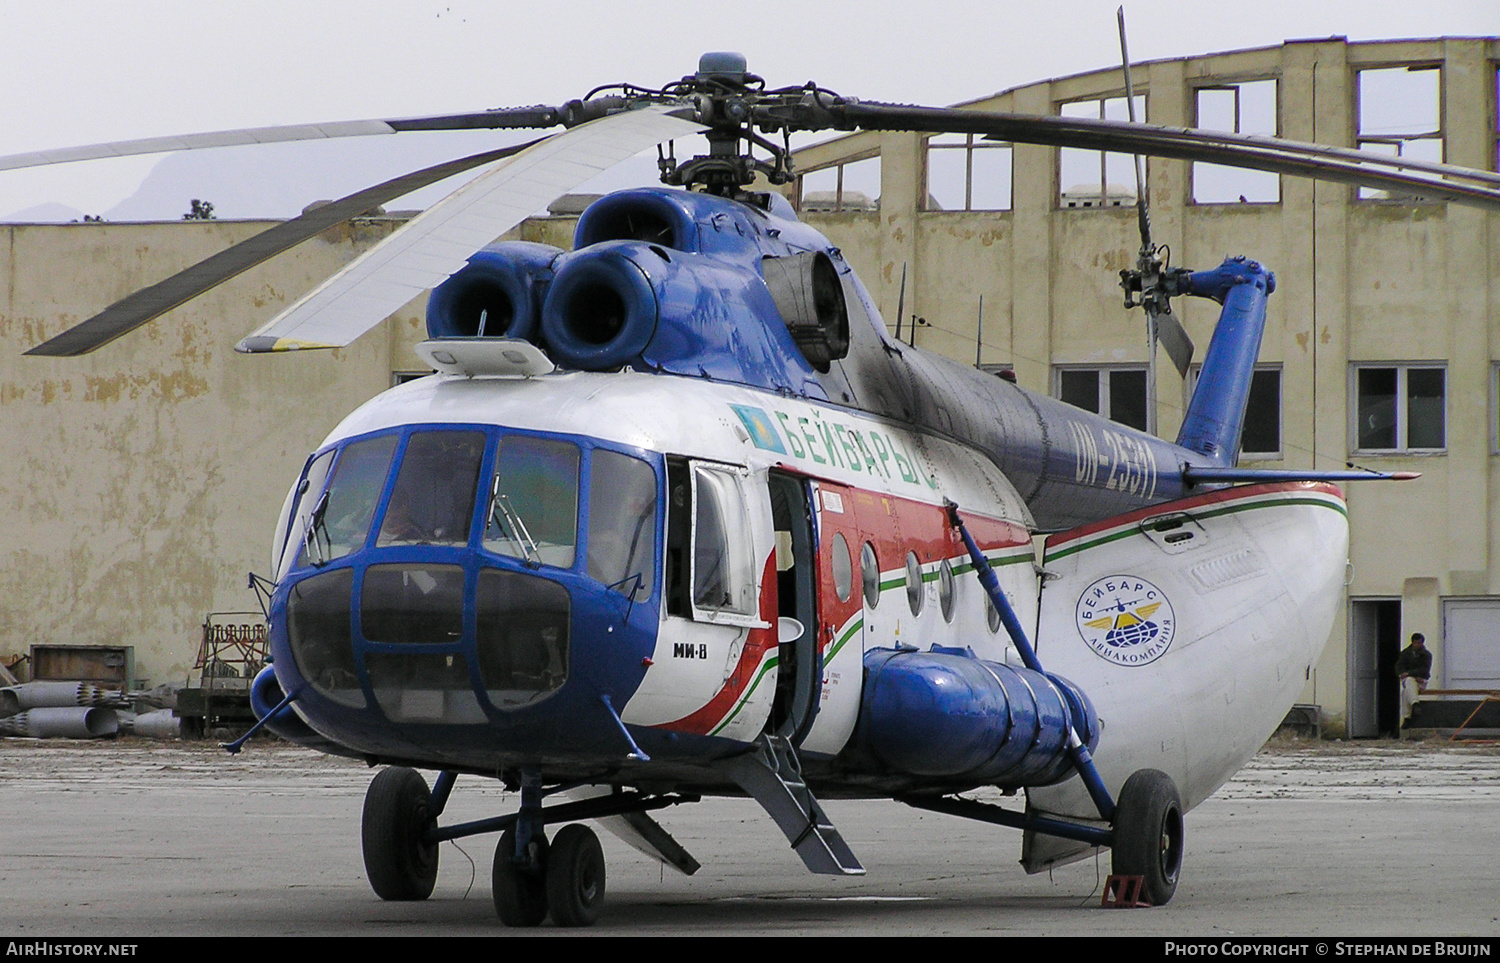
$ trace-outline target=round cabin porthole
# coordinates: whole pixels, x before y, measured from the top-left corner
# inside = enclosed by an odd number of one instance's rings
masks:
[[[863,546],[861,556],[862,582],[863,593],[866,606],[873,610],[877,605],[879,598],[879,569],[874,547],[867,541]]]
[[[908,601],[911,613],[915,616],[920,614],[924,596],[921,567],[915,552],[909,552],[906,561],[906,585]]]
[[[939,571],[939,599],[942,615],[945,621],[950,623],[954,620],[955,608],[955,583],[951,565],[946,558],[941,564]]]

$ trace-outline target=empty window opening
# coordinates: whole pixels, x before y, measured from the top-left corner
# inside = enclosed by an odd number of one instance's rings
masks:
[[[1426,161],[1441,162],[1445,153],[1441,125],[1441,69],[1434,66],[1369,69],[1358,72],[1358,149]],[[1383,189],[1359,188],[1360,199],[1386,200],[1413,200],[1417,195]]]
[[[926,157],[927,188],[922,209],[929,211],[970,211],[1009,210],[1012,205],[1012,149],[1009,143],[987,140],[978,134],[935,135],[928,139]]]
[[[1245,135],[1274,136],[1278,135],[1277,112],[1277,80],[1268,79],[1202,87],[1195,90],[1196,126],[1203,129]],[[1236,203],[1273,203],[1279,201],[1280,177],[1275,173],[1197,162],[1192,167],[1193,202],[1203,204]]]
[[[805,213],[826,213],[848,211],[878,211],[879,204],[881,172],[880,156],[876,154],[804,172],[797,176],[798,210]]]
[[[1129,207],[1136,203],[1136,185],[1133,155],[1069,148],[1061,148],[1059,152],[1059,208],[1080,208]],[[1130,119],[1126,97],[1114,97],[1060,104],[1061,116],[1126,121]],[[1146,122],[1146,96],[1137,94],[1134,99],[1136,121]]]

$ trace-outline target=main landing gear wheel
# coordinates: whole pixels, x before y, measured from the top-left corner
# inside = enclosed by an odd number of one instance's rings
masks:
[[[604,901],[606,876],[604,856],[598,838],[592,830],[582,824],[571,824],[562,828],[554,838],[546,867],[546,892],[553,922],[560,927],[578,927],[591,925],[597,921]]]
[[[390,902],[428,899],[434,888],[439,860],[438,844],[424,841],[423,834],[432,822],[428,812],[430,793],[425,779],[412,768],[386,768],[374,777],[367,791],[362,815],[362,851],[367,877],[377,897]]]
[[[1112,870],[1114,875],[1143,876],[1142,895],[1154,906],[1164,905],[1172,899],[1177,885],[1184,851],[1183,811],[1179,794],[1170,777],[1158,770],[1140,770],[1131,775],[1120,791],[1114,819],[1114,842],[1112,854]]]
[[[529,844],[528,865],[519,865],[514,861],[516,829],[512,828],[503,832],[497,845],[492,870],[492,895],[498,916],[505,925],[513,927],[532,927],[540,925],[548,914],[548,893],[546,870],[549,860],[549,848],[545,836],[538,830]]]

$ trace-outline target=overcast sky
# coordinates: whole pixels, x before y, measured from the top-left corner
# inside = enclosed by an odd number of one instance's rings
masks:
[[[249,0],[225,4],[188,0],[0,0],[0,153],[204,130],[369,117],[395,117],[531,103],[559,103],[603,84],[626,80],[653,87],[691,72],[704,49],[734,49],[746,53],[751,69],[776,87],[814,79],[840,93],[873,99],[947,105],[1036,80],[1110,66],[1119,60],[1113,0],[1055,0],[1022,4],[1003,0],[725,3],[657,0],[520,3],[485,0]],[[1286,39],[1344,35],[1352,40],[1450,35],[1500,35],[1498,0],[1262,0],[1250,6],[1184,0],[1126,3],[1132,58],[1141,61],[1276,44]],[[103,211],[130,194],[157,158],[79,164],[44,172],[0,172],[0,214],[54,200],[88,211]]]

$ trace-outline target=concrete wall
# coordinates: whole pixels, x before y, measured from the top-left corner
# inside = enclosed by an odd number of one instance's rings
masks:
[[[391,229],[391,221],[363,221],[319,237],[135,332],[80,358],[22,357],[25,350],[135,290],[268,227],[265,223],[211,222],[0,226],[0,431],[4,466],[0,477],[0,656],[23,654],[35,643],[134,645],[137,675],[151,684],[184,680],[197,651],[201,624],[208,611],[256,609],[246,572],[268,573],[269,538],[284,494],[309,453],[346,412],[390,385],[391,370],[420,366],[408,345],[417,336],[420,302],[346,349],[268,357],[237,355],[231,345]]]

